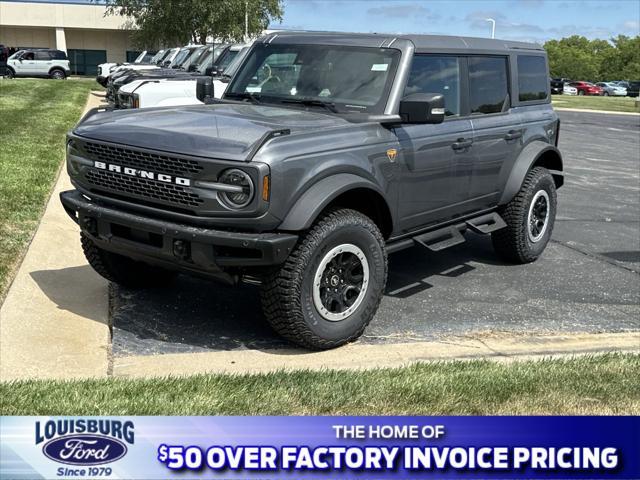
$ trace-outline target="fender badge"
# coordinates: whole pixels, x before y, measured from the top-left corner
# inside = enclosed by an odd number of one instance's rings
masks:
[[[389,160],[389,161],[394,162],[397,156],[397,150],[394,148],[390,148],[392,149],[387,149],[386,153]]]

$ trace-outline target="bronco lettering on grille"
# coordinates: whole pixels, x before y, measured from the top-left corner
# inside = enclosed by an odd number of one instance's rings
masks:
[[[94,161],[94,167],[100,169],[131,176],[139,177],[166,183],[171,183],[183,186],[191,186],[191,180],[185,178],[138,169],[123,166],[115,164],[110,164],[99,161]]]

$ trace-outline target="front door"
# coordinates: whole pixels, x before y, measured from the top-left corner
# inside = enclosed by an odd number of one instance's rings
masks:
[[[399,193],[398,216],[400,227],[404,232],[448,219],[458,213],[461,200],[467,198],[468,177],[461,176],[459,172],[469,171],[473,162],[472,135],[472,125],[469,119],[460,118],[462,111],[463,87],[461,83],[464,59],[451,55],[415,55],[404,94],[423,93],[440,93],[444,94],[446,118],[442,124],[404,124],[394,129],[400,144],[398,159],[399,169]]]

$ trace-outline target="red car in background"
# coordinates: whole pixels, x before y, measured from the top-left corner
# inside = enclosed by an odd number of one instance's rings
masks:
[[[603,95],[603,89],[589,82],[580,81],[576,81],[571,83],[568,85],[575,87],[578,91],[578,95]]]

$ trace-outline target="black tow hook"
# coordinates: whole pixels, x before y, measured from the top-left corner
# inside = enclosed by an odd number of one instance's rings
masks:
[[[82,228],[90,234],[94,236],[97,235],[98,231],[97,227],[97,223],[95,219],[91,217],[83,217],[82,222]]]
[[[173,240],[173,255],[183,260],[186,260],[190,258],[190,243],[183,240]]]

